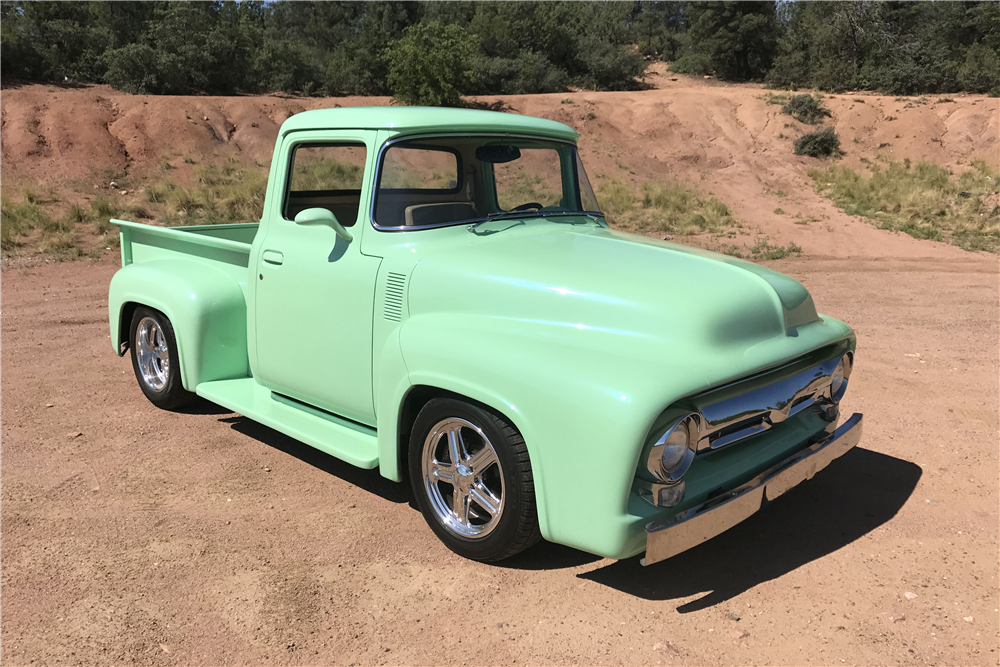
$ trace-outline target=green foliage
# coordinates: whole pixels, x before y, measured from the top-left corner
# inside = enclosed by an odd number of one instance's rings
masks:
[[[702,53],[686,53],[671,65],[671,70],[678,73],[700,75],[709,74],[714,71],[713,61],[709,55]]]
[[[600,2],[272,2],[220,0],[212,2],[65,2],[4,0],[0,6],[0,73],[4,78],[57,83],[108,82],[118,90],[164,94],[226,94],[283,91],[287,93],[389,95],[390,58],[409,28],[433,25],[453,27],[477,43],[459,69],[471,71],[467,86],[456,86],[468,94],[509,94],[559,92],[571,87],[616,90],[635,88],[649,58],[671,61],[673,71],[713,75],[728,81],[762,80],[784,90],[807,85],[834,91],[862,88],[900,94],[1000,91],[1000,3],[851,1],[847,2],[709,2],[636,0]]]
[[[740,226],[726,205],[713,197],[704,200],[698,192],[678,184],[670,185],[647,183],[642,186],[642,198],[637,198],[623,181],[615,179],[602,184],[597,193],[602,209],[610,225],[641,233],[667,233],[679,235],[690,235],[706,232],[720,233],[727,229]]]
[[[1000,190],[1000,174],[980,160],[956,178],[945,167],[923,162],[915,164],[893,162],[884,168],[874,165],[870,178],[847,167],[834,165],[811,173],[819,191],[826,194],[847,213],[872,219],[879,228],[901,231],[919,239],[944,240],[966,249],[1000,252],[1000,207],[994,203]]]
[[[389,66],[388,84],[396,99],[407,104],[430,106],[457,106],[460,102],[460,97],[473,81],[474,73],[470,66],[478,45],[475,37],[467,33],[455,24],[445,25],[437,21],[415,25],[405,29],[403,36],[388,48],[385,56]]]
[[[800,137],[793,142],[795,154],[819,158],[840,155],[840,138],[831,127],[819,131],[805,134]]]
[[[675,65],[675,72],[706,73],[713,71],[722,79],[738,81],[762,80],[771,68],[777,47],[779,25],[777,21],[775,2],[728,2],[694,2],[686,4],[684,15],[690,26],[687,34],[688,44],[682,56]]]
[[[959,81],[963,89],[972,92],[985,93],[1000,85],[1000,58],[995,51],[980,42],[971,46],[967,52],[965,61],[959,69],[958,74]]]
[[[781,111],[786,114],[790,115],[797,120],[806,124],[814,125],[821,122],[824,117],[829,117],[831,114],[830,110],[820,105],[816,99],[812,96],[807,94],[793,96],[790,101],[782,107]]]

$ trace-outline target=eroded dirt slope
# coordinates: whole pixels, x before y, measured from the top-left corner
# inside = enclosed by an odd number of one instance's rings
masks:
[[[914,240],[906,235],[874,229],[870,224],[847,215],[815,192],[808,172],[824,163],[816,159],[792,155],[792,139],[813,127],[800,124],[763,99],[768,91],[753,85],[726,85],[667,74],[655,66],[648,79],[654,89],[637,92],[599,92],[481,98],[480,102],[501,105],[505,110],[563,121],[581,133],[581,151],[595,183],[618,178],[637,184],[650,180],[683,182],[716,196],[729,205],[751,233],[762,233],[779,243],[796,242],[811,254],[840,257],[867,256],[917,257],[925,255],[931,242]],[[170,175],[184,181],[193,169],[182,158],[211,163],[230,157],[268,163],[279,125],[291,114],[318,107],[387,104],[388,98],[184,97],[123,95],[101,85],[75,89],[30,85],[2,91],[2,152],[4,181],[16,183],[24,175],[57,188],[91,184],[106,188],[102,175],[107,167],[155,177],[166,160],[176,169]],[[898,98],[864,94],[826,96],[833,117],[826,121],[841,134],[845,164],[864,169],[863,159],[928,160],[959,170],[978,158],[1000,167],[1000,101],[982,96]],[[936,251],[959,259],[965,252],[940,244]],[[781,207],[788,215],[776,215],[773,209]]]

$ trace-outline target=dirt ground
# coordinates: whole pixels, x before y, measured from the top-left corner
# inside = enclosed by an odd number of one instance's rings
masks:
[[[804,255],[768,264],[807,285],[821,312],[843,319],[858,331],[858,354],[845,409],[866,413],[861,446],[736,529],[673,559],[643,569],[636,558],[616,563],[545,542],[500,566],[471,563],[448,552],[425,525],[406,488],[345,464],[208,403],[181,414],[153,409],[137,387],[129,361],[113,355],[107,331],[107,285],[118,264],[118,251],[78,262],[4,261],[0,291],[0,660],[4,665],[140,663],[154,665],[580,664],[993,665],[1000,663],[1000,490],[998,445],[1000,392],[1000,270],[996,257],[884,231],[840,211],[814,192],[807,172],[818,162],[792,156],[778,108],[759,100],[762,90],[673,77],[660,71],[653,91],[503,98],[510,109],[567,121],[583,133],[583,153],[591,175],[678,178],[715,194],[778,243],[799,242]],[[132,174],[153,173],[166,154],[183,177],[182,157],[267,159],[280,120],[300,108],[374,101],[261,98],[142,98],[95,87],[74,89],[28,86],[2,91],[4,188],[24,174],[61,189],[105,166],[127,167]],[[867,95],[828,97],[841,136],[856,129],[864,144],[847,143],[849,165],[891,149],[895,158],[932,159],[957,169],[978,156],[997,166],[998,102],[978,95],[924,103]],[[770,213],[777,206],[818,220],[806,226]]]
[[[60,263],[6,271],[2,277],[2,659],[4,664],[584,664],[839,664],[992,665],[998,663],[998,277],[996,261],[971,256],[965,260],[843,260],[812,257],[771,263],[806,283],[824,312],[848,320],[858,331],[859,349],[846,410],[866,413],[865,435],[860,447],[741,526],[687,553],[645,569],[635,559],[614,562],[546,543],[499,567],[468,562],[446,551],[425,525],[405,488],[386,481],[375,471],[360,471],[207,403],[185,415],[158,411],[139,392],[129,362],[112,354],[106,323],[106,286],[116,266],[113,261]]]

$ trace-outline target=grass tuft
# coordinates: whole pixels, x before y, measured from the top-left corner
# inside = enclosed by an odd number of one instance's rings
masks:
[[[4,250],[10,250],[18,246],[22,238],[36,228],[47,227],[51,225],[51,217],[38,204],[29,201],[15,202],[5,196],[0,198],[0,247]]]

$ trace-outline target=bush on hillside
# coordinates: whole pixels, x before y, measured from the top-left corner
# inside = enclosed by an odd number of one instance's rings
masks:
[[[795,95],[787,104],[782,107],[782,112],[790,115],[797,120],[807,124],[814,125],[822,122],[823,118],[831,115],[830,110],[819,105],[815,98],[807,94]]]
[[[108,66],[103,79],[114,89],[133,94],[182,94],[188,92],[184,85],[182,68],[177,57],[172,54],[155,50],[146,44],[128,44],[121,48],[110,50],[103,56]]]
[[[670,68],[673,72],[685,74],[710,74],[713,70],[711,59],[708,55],[697,53],[690,53],[683,56],[673,63]]]
[[[826,128],[819,131],[806,134],[800,137],[794,141],[794,150],[795,154],[819,158],[840,154],[840,140],[838,135],[834,132],[833,128]]]

